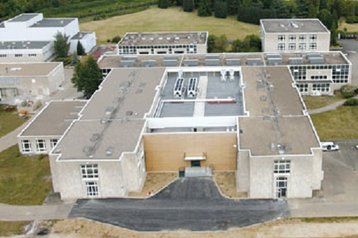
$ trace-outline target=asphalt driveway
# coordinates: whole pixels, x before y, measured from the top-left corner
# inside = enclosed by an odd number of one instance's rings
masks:
[[[101,199],[79,200],[70,213],[70,217],[83,217],[131,229],[142,231],[176,230],[181,229],[198,231],[203,230],[223,230],[233,227],[240,227],[288,216],[289,215],[288,208],[286,201],[268,200],[240,200],[238,201],[227,199],[221,196],[211,178],[180,178],[156,195],[148,199]]]

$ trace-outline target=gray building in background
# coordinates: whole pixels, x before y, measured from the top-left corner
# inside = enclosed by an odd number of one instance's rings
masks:
[[[330,32],[322,23],[319,19],[262,19],[260,22],[260,30],[262,46],[262,52],[274,53],[317,52],[322,52],[329,51],[330,47]]]
[[[156,54],[185,54],[207,53],[207,44],[208,32],[128,32],[124,36],[118,44],[118,55],[128,55],[147,54],[151,55]]]

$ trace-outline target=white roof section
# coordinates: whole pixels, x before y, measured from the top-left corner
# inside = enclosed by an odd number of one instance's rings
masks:
[[[264,19],[260,20],[261,27],[262,27],[265,33],[291,33],[289,32],[296,33],[330,33],[330,31],[324,26],[320,20],[315,18],[313,19],[300,19],[294,18],[296,19]]]

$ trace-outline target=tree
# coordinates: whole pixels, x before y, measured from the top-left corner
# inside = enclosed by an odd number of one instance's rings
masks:
[[[78,41],[77,48],[77,54],[81,56],[85,55],[86,54],[85,50],[82,45],[80,41]]]
[[[215,2],[214,13],[215,17],[220,18],[226,18],[227,16],[227,3],[225,1],[221,0],[215,0]]]
[[[321,10],[318,17],[324,25],[325,25],[327,29],[331,29],[334,23],[334,20],[332,15],[329,10],[325,9]]]
[[[214,51],[215,46],[215,42],[216,36],[212,35],[209,35],[207,41],[207,49],[208,53],[210,53]]]
[[[209,0],[201,0],[199,4],[198,11],[198,16],[211,16],[212,14],[212,12],[210,7]]]
[[[182,6],[183,4],[183,10],[186,12],[192,12],[194,9],[194,0],[183,0]]]
[[[158,3],[158,7],[164,9],[168,8],[169,7],[169,3],[168,0],[159,0]]]
[[[68,42],[69,37],[65,35],[64,35],[59,32],[59,33],[56,34],[54,43],[54,47],[55,53],[57,56],[57,58],[63,59],[67,57],[68,56],[68,52],[70,47],[70,45]]]
[[[79,91],[83,92],[85,98],[90,98],[93,93],[97,90],[99,85],[100,85],[102,77],[102,75],[101,71],[96,62],[93,58],[92,56],[89,56],[86,61],[82,63],[78,63],[75,68],[74,74],[72,80],[72,81],[77,89]]]

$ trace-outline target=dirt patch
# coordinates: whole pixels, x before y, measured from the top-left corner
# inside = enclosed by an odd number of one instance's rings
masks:
[[[177,178],[177,173],[148,173],[146,177],[146,180],[143,188],[141,192],[133,192],[129,193],[129,197],[147,197],[158,192],[159,191]]]
[[[247,238],[262,237],[282,238],[292,237],[309,238],[307,237],[321,238],[325,237],[329,238],[336,237],[358,237],[358,221],[349,221],[330,223],[305,223],[297,219],[292,219],[282,220],[264,224],[257,225],[245,228],[236,228],[225,231],[209,232],[173,231],[153,232],[137,232],[110,225],[103,224],[87,220],[77,219],[73,220],[65,220],[57,222],[52,229],[52,234],[61,234],[66,235],[71,234],[71,237],[76,238],[92,237],[103,238],[114,238],[118,237],[135,238],[181,238],[185,237],[196,238],[202,237],[209,238],[239,238],[243,237]]]
[[[236,177],[235,172],[215,172],[214,175],[214,179],[219,188],[220,191],[226,196],[230,198],[243,198],[247,197],[247,193],[239,192],[237,192],[236,187]]]

